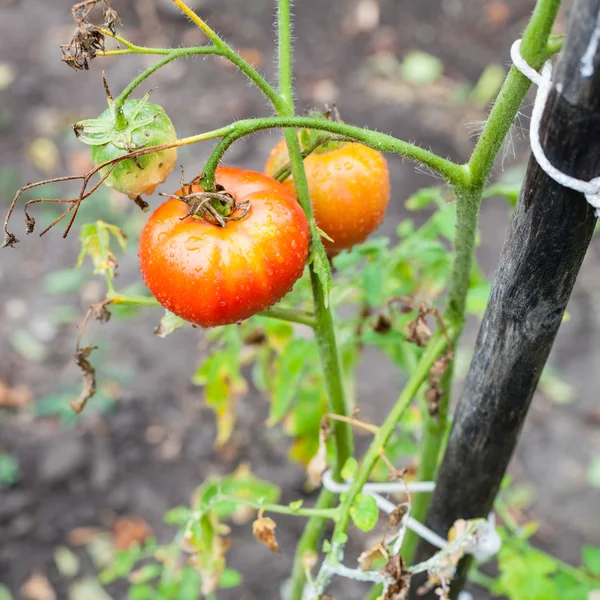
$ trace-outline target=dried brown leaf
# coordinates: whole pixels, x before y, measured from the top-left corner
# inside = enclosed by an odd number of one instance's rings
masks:
[[[280,548],[276,540],[275,533],[276,524],[274,520],[268,517],[263,517],[260,512],[258,517],[253,524],[253,535],[258,541],[266,545],[273,552],[278,553],[280,552]]]
[[[71,408],[78,414],[83,410],[87,402],[96,392],[96,374],[94,369],[88,359],[92,351],[96,349],[95,345],[90,345],[82,349],[78,348],[75,357],[75,361],[81,371],[83,380],[82,391],[80,395],[70,403]]]
[[[407,596],[411,578],[405,562],[400,554],[396,554],[390,558],[383,571],[386,575],[392,579],[394,583],[389,586],[386,594],[383,600],[404,600]]]
[[[141,544],[153,534],[149,524],[144,519],[137,517],[121,517],[116,520],[113,525],[113,535],[115,546],[120,550],[128,550],[132,545]]]

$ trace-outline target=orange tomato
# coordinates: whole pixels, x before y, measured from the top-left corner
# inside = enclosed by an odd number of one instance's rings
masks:
[[[240,220],[227,222],[225,228],[214,225],[195,215],[184,218],[189,207],[182,201],[171,199],[160,206],[148,220],[142,232],[139,247],[140,268],[145,282],[158,301],[169,310],[188,321],[206,327],[222,325],[238,322],[270,307],[289,292],[303,271],[309,252],[309,229],[306,217],[295,199],[283,185],[261,173],[228,167],[218,167],[215,180],[240,203],[247,201],[251,204],[248,214]],[[192,193],[202,192],[200,185],[192,185]]]
[[[390,197],[390,186],[389,173],[386,159],[381,153],[361,144],[346,142],[331,144],[310,154],[304,162],[315,219],[320,229],[331,238],[333,242],[323,239],[327,252],[331,256],[362,242],[382,223]],[[265,173],[272,176],[289,161],[285,139],[272,150],[264,169]],[[291,175],[284,183],[291,191],[296,193]]]

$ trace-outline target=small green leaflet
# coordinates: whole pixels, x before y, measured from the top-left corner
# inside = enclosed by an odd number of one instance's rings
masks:
[[[166,337],[187,323],[185,320],[169,311],[166,311],[158,326],[154,332],[157,337],[162,338]]]
[[[363,494],[358,494],[355,498],[353,504],[350,509],[350,515],[355,525],[363,531],[370,531],[377,523],[379,515],[379,510],[374,497]]]
[[[111,236],[116,240],[122,251],[126,251],[127,241],[127,235],[118,227],[100,220],[93,223],[84,224],[81,229],[80,240],[82,244],[76,267],[80,268],[86,256],[90,257],[94,265],[94,274],[99,274],[108,271],[114,276],[114,272],[116,265],[116,258],[114,253],[111,249]]]

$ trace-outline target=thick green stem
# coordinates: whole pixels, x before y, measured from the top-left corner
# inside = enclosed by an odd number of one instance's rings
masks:
[[[469,185],[468,168],[464,165],[459,165],[410,143],[398,139],[390,135],[320,118],[295,116],[291,113],[276,117],[271,117],[240,120],[229,126],[227,135],[217,146],[205,166],[203,185],[208,185],[214,184],[214,171],[218,165],[223,155],[234,142],[242,137],[261,130],[276,128],[295,129],[310,129],[324,131],[349,139],[356,141],[382,152],[394,153],[410,159],[427,166],[438,173],[451,184],[465,187]],[[295,132],[291,132],[300,152],[300,148]],[[211,134],[209,132],[204,134],[205,138]],[[223,128],[218,131],[222,134]]]
[[[309,265],[316,320],[315,335],[324,372],[331,412],[344,416],[349,414],[345,395],[343,374],[336,339],[332,313],[327,301],[327,292],[313,264]],[[279,94],[283,104],[278,111],[281,116],[294,118],[294,110],[292,76],[292,57],[290,0],[278,0]],[[315,227],[306,174],[304,168],[302,152],[296,132],[290,129],[285,135],[298,199],[311,224],[312,250],[321,245],[320,237]],[[316,552],[325,524],[323,519],[314,518],[309,521],[296,551],[292,585],[291,600],[301,600],[305,577],[303,559],[306,552]],[[333,475],[337,477],[347,459],[353,455],[353,442],[351,426],[343,422],[333,422],[333,438],[336,449],[336,463]],[[324,491],[320,495],[318,503],[322,508],[330,507],[336,499],[334,495]]]
[[[332,313],[327,301],[327,293],[320,278],[314,268],[313,263],[309,266],[316,318],[315,335],[324,372],[330,407],[330,412],[343,416],[349,416],[349,410],[346,401],[342,368],[336,340]],[[290,0],[279,0],[278,24],[279,42],[279,72],[280,96],[284,103],[280,112],[286,117],[294,117],[294,108],[292,82],[292,60]],[[316,230],[301,148],[295,131],[287,130],[285,134],[298,200],[311,223],[312,245],[321,245],[320,236]],[[333,438],[336,449],[336,464],[334,468],[334,476],[338,476],[347,459],[353,455],[353,441],[351,425],[337,420],[333,425]]]
[[[423,383],[427,378],[434,363],[447,347],[447,342],[443,333],[438,331],[432,337],[417,367],[410,378],[391,411],[379,429],[362,460],[356,474],[341,506],[341,513],[335,529],[333,537],[335,542],[336,535],[345,533],[350,520],[350,509],[356,496],[360,493],[370,474],[380,456],[380,452],[384,448],[399,422]],[[331,560],[337,560],[337,557],[330,557]]]
[[[479,211],[484,187],[491,173],[497,155],[529,88],[530,81],[513,67],[506,79],[490,114],[485,127],[468,164],[471,179],[470,186],[454,186],[457,202],[457,229],[455,243],[455,258],[449,286],[449,303],[444,317],[446,322],[456,332],[451,341],[455,347],[462,332],[465,319],[465,309],[477,233]],[[443,381],[444,394],[441,399],[439,410],[439,424],[427,418],[424,425],[424,436],[420,454],[419,477],[428,480],[435,476],[443,443],[448,431],[448,416],[451,397],[452,367],[447,372]],[[524,59],[535,68],[540,68],[549,53],[548,40],[561,0],[539,0],[524,34],[521,50]],[[414,500],[413,516],[420,521],[425,519],[430,499],[429,495],[421,495]],[[408,531],[402,548],[404,558],[410,563],[419,539],[414,532]]]
[[[497,155],[530,86],[530,81],[514,67],[512,67],[502,87],[490,114],[483,132],[468,163],[473,188],[482,188],[489,177]],[[539,69],[548,55],[548,41],[555,18],[562,0],[538,0],[530,21],[524,33],[521,48],[521,53],[526,62],[534,68]]]

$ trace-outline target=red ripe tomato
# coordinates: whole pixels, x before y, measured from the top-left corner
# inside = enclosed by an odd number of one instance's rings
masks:
[[[297,201],[282,184],[260,173],[229,167],[218,167],[215,180],[240,203],[247,201],[251,204],[248,214],[238,221],[229,221],[224,228],[210,223],[195,215],[184,218],[188,210],[187,203],[172,198],[160,206],[148,220],[141,235],[139,253],[142,276],[153,294],[167,309],[190,322],[206,327],[218,326],[238,322],[270,307],[289,292],[303,271],[309,252],[309,231],[307,219]],[[192,193],[202,192],[200,185],[192,185]]]
[[[361,242],[363,242],[382,223],[390,197],[390,185],[389,174],[386,160],[381,153],[361,144],[348,142],[328,144],[309,155],[304,162],[315,219],[320,229],[335,241],[322,240],[330,257]],[[272,176],[289,161],[285,139],[272,150],[265,167],[265,173]],[[295,193],[293,180],[291,176],[283,183]]]

